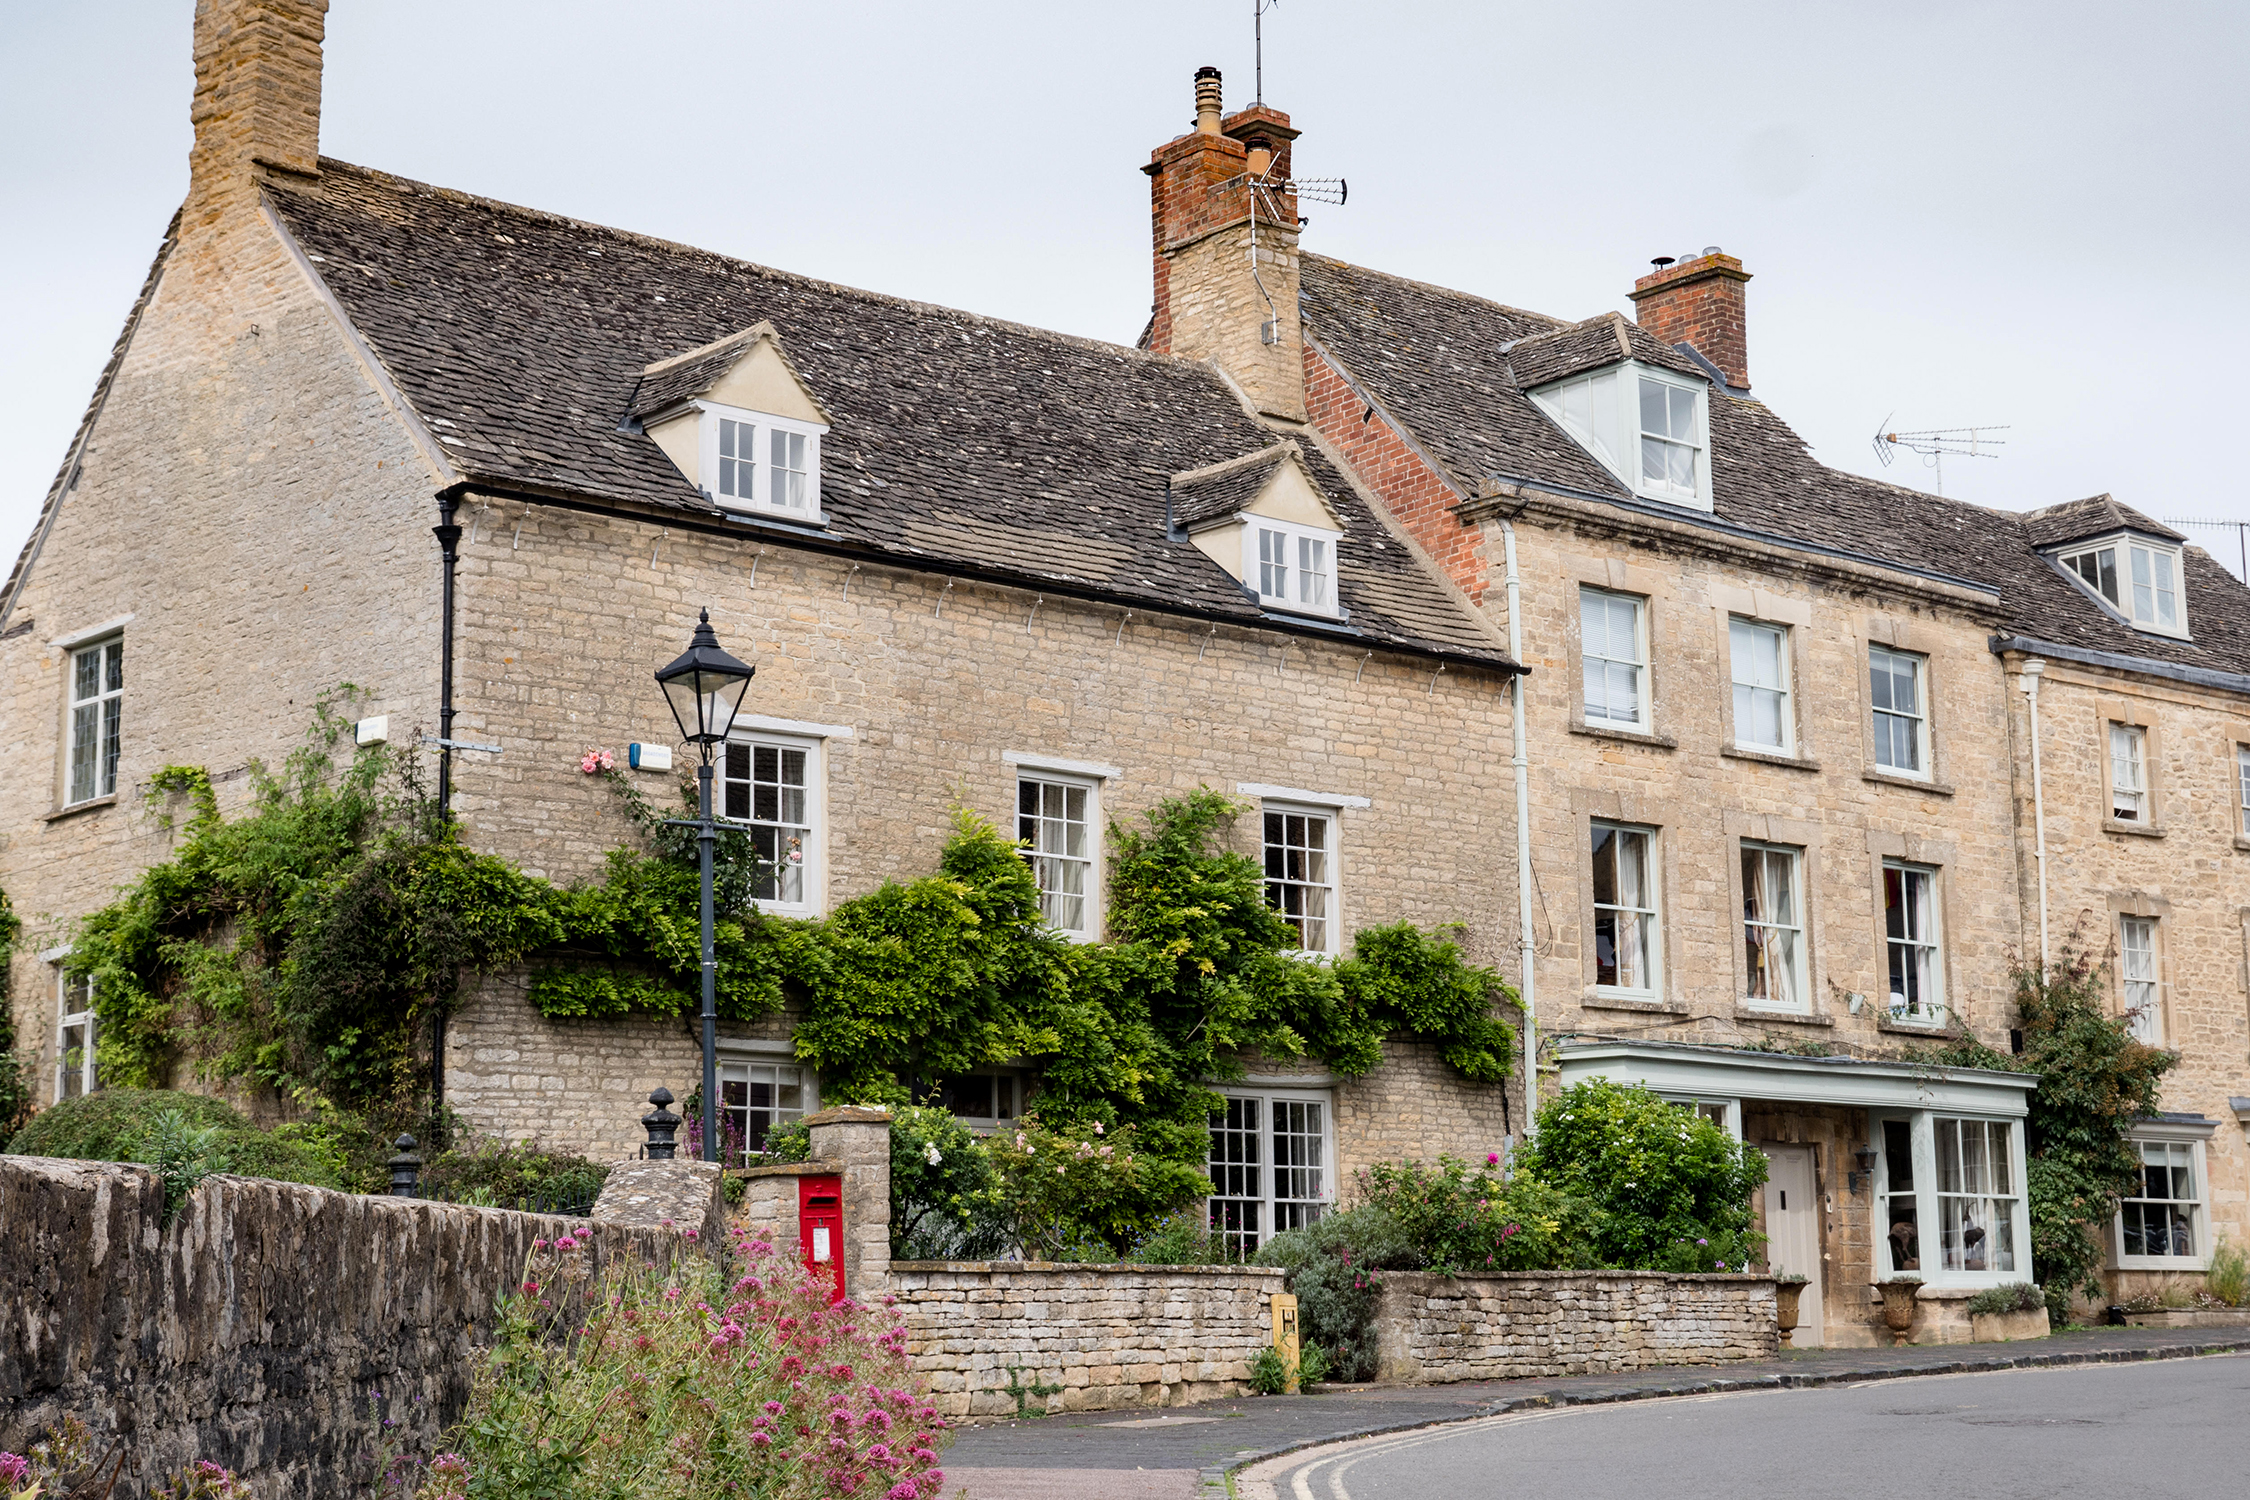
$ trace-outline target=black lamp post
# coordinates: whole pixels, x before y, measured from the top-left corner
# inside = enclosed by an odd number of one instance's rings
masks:
[[[712,858],[716,831],[713,815],[713,756],[726,738],[755,669],[721,650],[704,609],[687,651],[654,675],[667,698],[684,740],[699,747],[699,804],[696,822],[700,859],[700,916],[703,1160],[720,1160],[715,1049],[716,1019]]]

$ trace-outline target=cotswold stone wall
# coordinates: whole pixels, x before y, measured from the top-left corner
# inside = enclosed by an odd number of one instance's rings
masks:
[[[1516,1272],[1453,1278],[1413,1273],[1386,1273],[1377,1320],[1379,1379],[1426,1383],[1619,1372],[1666,1364],[1719,1363],[1772,1356],[1778,1347],[1774,1282],[1769,1277],[1650,1273]]]
[[[263,1500],[311,1500],[373,1492],[366,1452],[372,1392],[416,1446],[430,1444],[466,1403],[473,1350],[489,1338],[496,1298],[515,1283],[534,1239],[590,1232],[593,1258],[670,1256],[681,1242],[671,1231],[347,1193],[231,1176],[206,1179],[173,1224],[161,1224],[162,1191],[153,1171],[131,1166],[0,1155],[0,1449],[19,1451],[67,1413],[88,1422],[103,1449],[122,1438],[129,1463],[114,1500],[132,1500],[196,1457],[236,1468]]]
[[[1269,1298],[1284,1288],[1281,1271],[1247,1267],[1158,1267],[966,1262],[893,1262],[889,1285],[910,1335],[909,1350],[917,1371],[930,1380],[935,1404],[948,1416],[1010,1414],[1019,1409],[1008,1385],[1061,1385],[1060,1393],[1024,1398],[1034,1411],[1092,1410],[1176,1404],[1243,1394],[1256,1352],[1271,1342]]]

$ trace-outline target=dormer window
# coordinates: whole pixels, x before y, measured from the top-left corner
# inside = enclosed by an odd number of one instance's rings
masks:
[[[1631,360],[1532,390],[1535,404],[1637,496],[1709,511],[1712,507],[1708,458],[1708,385],[1702,381]]]
[[[1166,502],[1172,536],[1187,540],[1227,571],[1263,608],[1348,622],[1339,591],[1338,552],[1343,522],[1308,471],[1301,451],[1291,442],[1281,442],[1252,454],[1172,476]]]
[[[1334,537],[1306,528],[1254,517],[1250,524],[1256,539],[1258,562],[1256,586],[1262,604],[1308,612],[1333,613],[1335,608],[1334,567]]]
[[[712,476],[711,493],[715,499],[741,509],[775,513],[795,519],[819,519],[818,459],[820,427],[783,417],[699,402],[702,433],[708,456],[702,471]]]
[[[2063,552],[2058,559],[2066,573],[2136,627],[2156,633],[2184,636],[2187,632],[2179,595],[2180,555],[2177,549],[2129,536],[2119,536]]]

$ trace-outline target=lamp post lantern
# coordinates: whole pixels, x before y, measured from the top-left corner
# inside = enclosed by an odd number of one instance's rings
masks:
[[[716,829],[713,813],[713,760],[717,747],[725,741],[755,669],[720,649],[704,608],[687,651],[654,674],[667,699],[684,740],[698,748],[698,816],[694,823],[699,846],[702,1057],[702,1159],[720,1161],[715,1045],[716,1033],[714,932],[712,860]]]

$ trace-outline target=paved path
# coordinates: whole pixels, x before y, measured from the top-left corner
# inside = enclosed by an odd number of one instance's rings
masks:
[[[1871,1495],[1975,1496],[1979,1500],[2071,1500],[2140,1495],[2233,1497],[2250,1490],[2241,1455],[2241,1422],[2250,1405],[2250,1353],[2130,1365],[2107,1363],[1712,1396],[1599,1407],[1530,1410],[1327,1447],[1254,1465],[1234,1477],[1241,1500],[1537,1500],[1647,1500],[1653,1496],[1785,1497],[1789,1500],[1862,1500]]]
[[[1789,1352],[1773,1360],[1718,1366],[1671,1367],[1622,1375],[1427,1386],[1346,1388],[1315,1396],[1244,1399],[1149,1411],[1086,1412],[964,1428],[946,1458],[949,1498],[958,1481],[972,1500],[1182,1500],[1203,1495],[1225,1470],[1258,1458],[1327,1442],[1533,1408],[1608,1403],[1722,1391],[1818,1387],[1925,1374],[2159,1358],[2250,1348],[2250,1331],[2102,1329],[2074,1331],[2022,1343]]]

